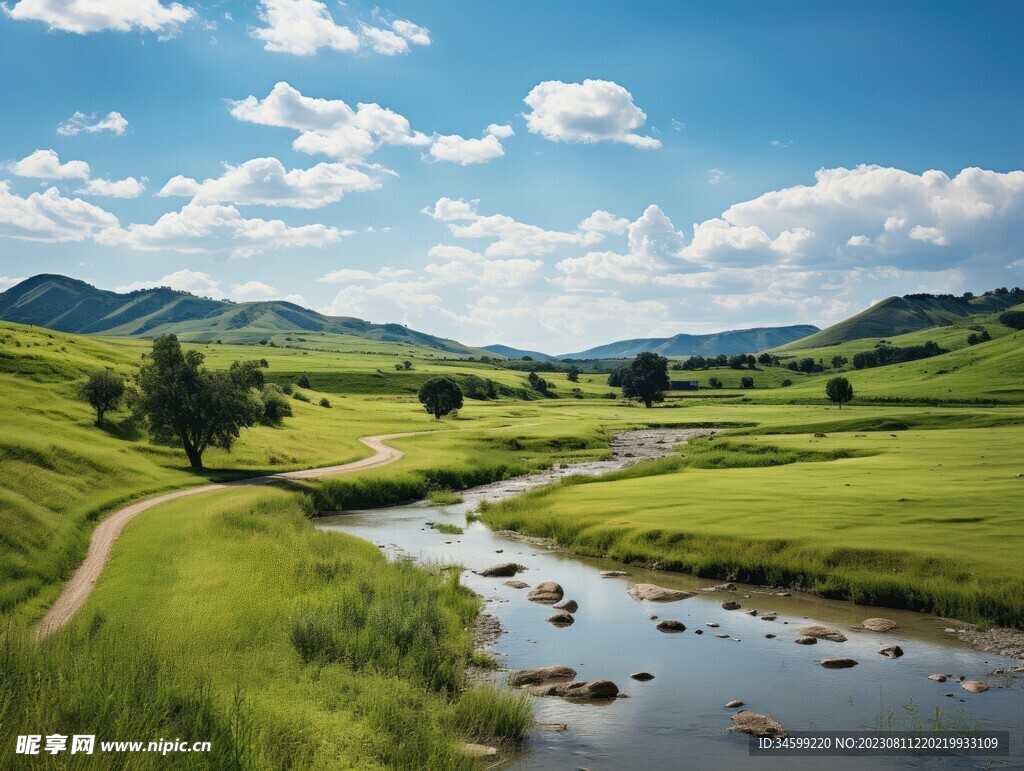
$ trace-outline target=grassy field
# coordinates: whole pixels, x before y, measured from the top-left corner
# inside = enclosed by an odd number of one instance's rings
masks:
[[[501,746],[520,741],[532,723],[530,704],[520,695],[484,687],[466,690],[465,667],[473,652],[467,627],[477,613],[479,599],[458,584],[457,573],[387,563],[376,547],[353,538],[314,530],[308,523],[308,499],[284,490],[248,488],[164,506],[156,515],[129,524],[87,604],[70,627],[37,646],[9,626],[0,646],[0,745],[14,747],[15,736],[57,726],[65,733],[96,733],[98,740],[170,737],[213,741],[215,756],[189,756],[185,767],[244,768],[456,769],[481,767],[482,763],[461,751],[460,742],[475,741]],[[166,767],[166,758],[141,754],[120,762],[130,768]],[[47,765],[34,756],[23,767]],[[63,757],[48,767],[65,767]]]
[[[483,518],[490,525],[550,538],[586,553],[609,555],[627,562],[659,562],[667,568],[720,578],[800,586],[829,596],[845,597],[866,603],[922,609],[961,618],[1024,626],[1024,585],[1021,581],[1020,555],[1024,549],[1024,519],[1019,508],[1024,427],[1011,426],[950,430],[857,431],[868,411],[846,410],[848,424],[808,425],[808,433],[760,434],[694,442],[679,459],[658,462],[611,480],[578,479],[488,508]],[[819,428],[835,432],[816,438]]]

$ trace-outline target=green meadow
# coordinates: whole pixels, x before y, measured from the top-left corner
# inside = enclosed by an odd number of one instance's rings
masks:
[[[558,464],[605,457],[615,431],[646,426],[713,427],[716,437],[692,442],[680,454],[601,478],[573,479],[487,508],[480,515],[491,525],[556,539],[569,549],[719,578],[796,586],[832,597],[931,611],[968,620],[1024,625],[1024,597],[1019,568],[1024,526],[1017,504],[1024,474],[1024,361],[1021,334],[977,320],[994,339],[972,347],[951,344],[968,330],[958,323],[890,339],[895,345],[934,339],[952,352],[912,363],[846,373],[858,396],[842,411],[824,401],[825,373],[804,376],[781,367],[671,374],[673,379],[722,378],[724,390],[674,394],[650,411],[622,399],[604,375],[584,374],[573,384],[561,373],[542,373],[555,386],[549,399],[530,390],[525,373],[473,356],[340,335],[273,334],[265,345],[195,343],[213,369],[237,360],[266,359],[266,378],[286,385],[308,379],[283,426],[246,429],[231,453],[211,449],[197,474],[178,450],[151,445],[122,408],[102,430],[76,392],[88,373],[107,366],[129,377],[151,344],[145,340],[71,335],[0,323],[0,388],[7,408],[0,418],[0,613],[5,621],[0,698],[0,743],[53,715],[62,726],[116,735],[214,737],[217,768],[460,768],[486,765],[460,749],[467,740],[512,748],[530,728],[530,704],[494,689],[468,688],[464,668],[474,656],[468,630],[480,606],[450,569],[387,563],[370,543],[312,529],[309,518],[321,512],[369,507],[428,497],[440,503],[456,501],[460,489]],[[359,436],[409,432],[391,443],[405,454],[393,465],[336,478],[236,489],[158,506],[129,523],[86,605],[68,627],[38,644],[29,632],[84,556],[93,525],[125,503],[160,492],[205,483],[350,461],[369,455]],[[414,395],[421,382],[446,373],[465,383],[493,381],[498,399],[468,399],[458,414],[438,422],[424,411]],[[737,388],[743,375],[755,377],[755,390]]]

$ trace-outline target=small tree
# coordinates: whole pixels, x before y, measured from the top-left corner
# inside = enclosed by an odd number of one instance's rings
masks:
[[[830,401],[838,405],[841,410],[843,404],[851,402],[854,397],[854,390],[849,380],[844,377],[836,377],[828,380],[825,387],[826,395]]]
[[[716,377],[711,377],[708,381],[708,385],[713,389],[719,389],[723,387],[723,383],[720,378]]]
[[[844,366],[848,363],[848,358],[844,356],[840,355],[832,356],[831,363],[833,368],[838,369]]]
[[[263,376],[257,362],[234,363],[229,370],[212,372],[201,366],[204,360],[203,354],[195,350],[183,351],[175,335],[165,335],[153,342],[153,350],[136,376],[137,393],[134,397],[134,415],[148,424],[151,439],[154,443],[183,448],[193,468],[202,468],[202,454],[210,446],[230,450],[242,429],[254,425],[261,419],[265,408],[257,390],[263,387]]]
[[[740,387],[744,389],[752,389],[755,387],[753,378],[749,376],[745,376],[741,378]]]
[[[309,378],[304,374],[298,378],[297,383],[299,387],[308,389],[311,388]]]
[[[1003,313],[999,316],[999,321],[1006,326],[1016,330],[1024,330],[1024,311],[1011,310]]]
[[[293,413],[292,406],[281,387],[274,383],[266,383],[263,388],[261,394],[264,409],[260,421],[263,425],[272,426],[279,426],[285,417],[291,417]]]
[[[573,365],[568,368],[566,376],[568,381],[574,383],[579,382],[581,371],[577,366]]]
[[[463,393],[461,388],[450,376],[441,376],[428,379],[419,389],[418,396],[419,400],[426,410],[438,420],[463,406]]]
[[[635,398],[641,400],[648,409],[655,402],[664,401],[664,391],[671,387],[668,372],[668,359],[653,352],[642,352],[635,357],[624,373],[622,384],[623,395],[628,398]]]
[[[104,414],[110,410],[116,409],[125,393],[125,385],[123,379],[110,369],[92,373],[81,387],[80,392],[81,398],[89,403],[96,412],[96,426],[104,426]]]

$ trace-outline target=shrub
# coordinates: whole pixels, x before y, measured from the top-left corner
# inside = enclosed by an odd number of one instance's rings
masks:
[[[332,406],[330,402],[326,397],[322,397],[319,402],[319,405],[324,408],[331,408]]]
[[[999,316],[999,322],[1006,326],[1016,330],[1024,330],[1024,311],[1011,310],[1003,313]]]

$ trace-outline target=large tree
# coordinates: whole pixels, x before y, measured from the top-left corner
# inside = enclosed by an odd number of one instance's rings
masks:
[[[830,401],[838,405],[841,410],[843,404],[852,401],[854,395],[854,391],[852,385],[848,379],[844,377],[836,377],[828,380],[826,384],[826,394]]]
[[[106,369],[92,374],[82,386],[80,392],[81,397],[91,405],[96,412],[96,426],[103,426],[105,413],[110,410],[116,409],[124,395],[125,391],[124,380],[110,369]]]
[[[419,389],[418,396],[419,400],[426,410],[432,414],[438,420],[463,406],[463,393],[461,387],[449,376],[440,376],[429,379]]]
[[[653,403],[663,401],[665,392],[670,386],[668,370],[668,359],[653,352],[642,352],[637,355],[623,373],[622,382],[622,390],[624,397],[640,399],[648,409]]]
[[[209,446],[230,450],[241,430],[260,421],[264,413],[264,405],[257,390],[265,384],[258,362],[236,362],[226,371],[211,371],[203,367],[204,356],[196,350],[183,351],[175,335],[165,335],[154,341],[153,348],[136,377],[137,392],[134,398],[134,413],[148,425],[151,439],[154,443],[183,448],[193,468],[203,468],[202,455]]]

